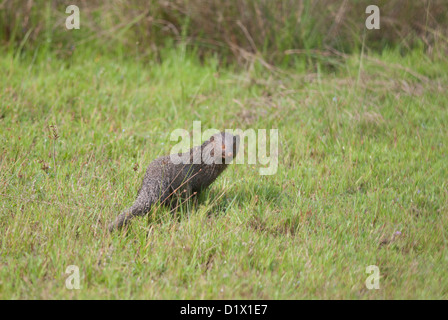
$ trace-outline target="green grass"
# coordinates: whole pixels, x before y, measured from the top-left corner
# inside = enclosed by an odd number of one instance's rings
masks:
[[[68,59],[59,59],[54,55],[0,55],[0,299],[142,298],[157,299],[235,298],[260,299],[336,298],[359,299],[408,298],[448,298],[447,256],[448,204],[447,145],[448,63],[446,59],[430,59],[418,51],[403,57],[396,52],[385,50],[381,56],[348,56],[335,73],[323,72],[317,64],[312,71],[304,67],[272,74],[257,64],[248,71],[223,70],[213,58],[202,62],[181,49],[164,51],[162,64],[142,62],[138,59],[100,55],[83,47]],[[279,169],[273,176],[259,176],[257,165],[231,165],[201,198],[197,205],[187,204],[174,215],[162,208],[149,218],[135,219],[128,232],[108,234],[107,225],[122,210],[132,204],[148,163],[171,150],[170,133],[177,128],[192,129],[193,120],[202,120],[202,128],[279,129]],[[81,290],[67,290],[65,269],[70,265],[78,265],[81,275]],[[368,265],[378,265],[381,277],[379,290],[367,290],[365,284]]]

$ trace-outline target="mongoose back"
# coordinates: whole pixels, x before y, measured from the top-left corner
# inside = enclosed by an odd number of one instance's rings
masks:
[[[149,164],[140,189],[134,204],[119,215],[114,222],[109,225],[109,231],[122,228],[125,225],[134,217],[146,215],[154,204],[159,202],[168,205],[172,204],[173,200],[181,195],[187,197],[199,193],[210,185],[221,174],[236,155],[239,144],[239,136],[235,136],[229,133],[221,132],[212,136],[200,146],[194,147],[187,152],[160,157]]]

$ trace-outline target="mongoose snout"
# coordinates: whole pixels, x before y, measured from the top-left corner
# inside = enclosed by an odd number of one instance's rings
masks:
[[[227,133],[220,133],[215,135],[210,138],[210,141],[216,145],[221,145],[220,149],[221,151],[222,159],[224,159],[226,163],[227,163],[231,162],[236,155],[239,147],[239,135],[235,136],[231,134]]]

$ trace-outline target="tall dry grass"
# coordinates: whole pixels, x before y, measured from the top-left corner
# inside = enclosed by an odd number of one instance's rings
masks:
[[[55,0],[51,1],[35,0],[3,0],[0,4],[0,42],[3,47],[24,50],[45,47],[58,50],[90,42],[98,43],[102,48],[111,49],[121,46],[128,49],[127,55],[137,51],[144,55],[154,53],[169,42],[180,42],[194,46],[200,55],[217,54],[222,58],[244,61],[256,55],[271,63],[286,62],[292,57],[287,54],[291,49],[314,50],[335,49],[339,51],[350,52],[360,47],[364,36],[369,50],[380,50],[387,46],[398,46],[405,51],[417,45],[422,46],[431,54],[442,43],[446,44],[448,25],[448,1],[442,0],[411,1],[405,0],[361,0],[357,1],[339,0],[285,0],[281,1],[259,0],[202,1],[198,0],[150,1],[137,0],[119,1]],[[65,8],[71,4],[79,5],[81,13],[81,31],[68,31],[64,26],[66,17]],[[381,30],[366,31],[364,25],[367,15],[364,10],[371,4],[377,4],[381,10]]]

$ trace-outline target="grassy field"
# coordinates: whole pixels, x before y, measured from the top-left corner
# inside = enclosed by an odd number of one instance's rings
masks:
[[[120,56],[100,54],[86,46],[63,60],[54,53],[18,56],[4,51],[0,56],[0,299],[83,299],[87,298],[136,299],[215,299],[219,298],[274,299],[323,298],[335,299],[448,298],[447,254],[448,222],[448,113],[448,61],[445,57],[431,58],[417,49],[404,57],[396,50],[384,50],[382,54],[336,56],[338,68],[331,72],[320,68],[319,62],[313,71],[298,62],[294,68],[268,70],[257,63],[245,70],[223,67],[213,58],[200,62],[194,53],[183,48],[163,52],[162,64],[127,58],[125,50]],[[106,225],[134,201],[147,165],[157,157],[168,153],[175,142],[169,141],[170,133],[177,128],[191,130],[194,120],[202,121],[202,128],[279,129],[279,162],[278,173],[260,177],[257,166],[247,164],[230,166],[196,204],[186,204],[173,215],[162,207],[147,218],[135,219],[127,232],[108,234]],[[65,285],[69,264],[80,268],[80,290],[68,290]],[[368,265],[377,265],[380,271],[380,290],[367,290]]]

